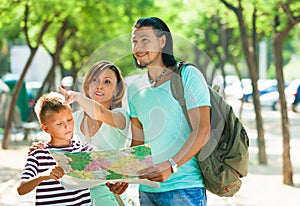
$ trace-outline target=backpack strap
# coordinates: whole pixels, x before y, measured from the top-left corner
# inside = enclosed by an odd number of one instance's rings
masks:
[[[208,86],[211,102],[210,119],[211,124],[210,137],[209,141],[205,144],[198,155],[199,161],[202,161],[208,157],[212,152],[214,150],[220,139],[225,126],[226,118],[230,107],[218,93],[217,91],[219,90],[218,86],[212,88]],[[173,96],[179,103],[182,108],[184,114],[189,126],[189,127],[192,132],[192,128],[188,114],[186,106],[186,102],[184,98],[184,89],[182,79],[182,70],[185,65],[194,65],[192,64],[186,64],[182,62],[178,62],[174,68],[174,73],[171,78],[171,84],[170,82],[171,91]]]
[[[192,128],[191,123],[189,118],[188,113],[186,106],[186,102],[184,96],[184,89],[182,79],[182,70],[185,65],[187,65],[182,62],[177,62],[177,63],[174,68],[174,73],[171,78],[171,85],[170,83],[171,91],[173,96],[179,103],[182,108],[183,112],[188,123],[188,125],[191,131],[192,131]]]

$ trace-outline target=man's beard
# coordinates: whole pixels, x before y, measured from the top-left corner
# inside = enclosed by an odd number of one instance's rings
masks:
[[[151,60],[147,61],[138,61],[137,59],[137,65],[138,63],[139,67],[144,68],[149,66],[152,62]]]
[[[135,57],[135,63],[137,67],[141,69],[145,69],[149,64],[146,64],[143,62],[138,61]]]

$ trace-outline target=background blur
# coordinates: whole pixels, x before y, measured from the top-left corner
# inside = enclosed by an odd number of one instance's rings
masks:
[[[174,53],[177,59],[193,63],[200,67],[209,85],[220,84],[222,88],[221,93],[229,101],[233,101],[237,115],[246,124],[251,126],[251,164],[261,167],[279,163],[280,182],[298,190],[300,166],[295,160],[295,148],[299,147],[300,134],[297,130],[300,107],[299,101],[300,69],[300,1],[296,0],[148,0],[70,0],[66,1],[54,0],[0,0],[0,139],[2,143],[2,151],[18,149],[18,141],[22,141],[22,145],[28,147],[40,131],[33,109],[36,100],[45,92],[56,90],[57,86],[61,85],[68,89],[81,90],[81,82],[87,68],[96,61],[107,59],[118,65],[122,71],[123,76],[129,79],[144,72],[135,68],[132,60],[130,39],[132,26],[139,17],[157,16],[167,23],[174,37]],[[280,153],[275,159],[270,150],[270,136],[273,132],[277,128],[275,140],[280,143],[272,145],[272,149]],[[276,120],[276,126],[272,128],[266,113]],[[9,177],[2,181],[7,181]]]

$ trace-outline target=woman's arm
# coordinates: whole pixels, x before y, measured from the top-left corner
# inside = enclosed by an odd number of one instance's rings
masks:
[[[28,151],[28,155],[33,151],[39,149],[45,149],[45,144],[41,141],[37,142],[33,142],[31,146],[30,146]]]
[[[131,118],[131,125],[132,135],[132,139],[131,146],[135,146],[144,144],[144,137],[143,128],[141,122],[136,118]]]
[[[43,173],[33,178],[26,180],[21,180],[17,190],[20,196],[28,193],[30,192],[38,186],[42,181],[52,179],[56,180],[56,181],[64,175],[64,172],[62,168],[58,166],[53,167],[55,168],[50,169]]]
[[[131,146],[131,147],[134,146],[140,145],[144,143],[144,137],[142,125],[138,119],[136,118],[131,118],[132,139]],[[118,182],[113,184],[111,183],[106,183],[106,185],[110,190],[112,192],[120,195],[121,194],[127,189],[128,185],[128,183],[120,182]]]
[[[69,90],[68,91],[62,88],[63,87],[58,87],[60,92],[64,95],[66,100],[65,101],[66,104],[70,104],[74,102],[76,100],[79,104],[88,115],[92,118],[97,120],[102,121],[111,126],[116,128],[123,129],[126,127],[126,117],[120,112],[116,111],[112,111],[106,108],[102,105],[91,99],[87,98],[87,97],[82,95],[81,93]]]

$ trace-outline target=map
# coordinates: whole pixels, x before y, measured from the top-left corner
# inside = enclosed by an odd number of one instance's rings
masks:
[[[101,184],[108,182],[126,182],[140,184],[145,184],[150,186],[159,187],[158,183],[143,179],[138,179],[138,171],[154,165],[152,158],[150,145],[143,145],[127,148],[116,150],[81,152],[68,152],[57,150],[49,150],[59,166],[64,170],[65,174],[62,180],[62,184],[69,189],[89,188]]]

